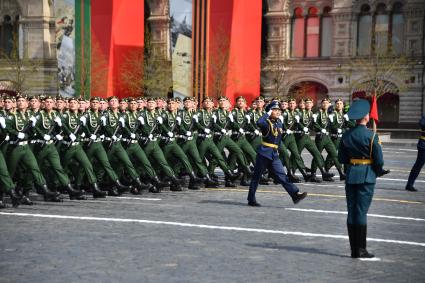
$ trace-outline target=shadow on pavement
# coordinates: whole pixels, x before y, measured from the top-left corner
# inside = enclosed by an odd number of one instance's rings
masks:
[[[274,243],[264,243],[260,244],[246,244],[247,246],[252,247],[269,249],[273,249],[291,251],[305,253],[312,254],[316,254],[332,256],[344,258],[350,258],[350,256],[338,254],[329,253],[329,252],[323,250],[312,248],[301,247],[291,246],[286,246],[278,245]]]

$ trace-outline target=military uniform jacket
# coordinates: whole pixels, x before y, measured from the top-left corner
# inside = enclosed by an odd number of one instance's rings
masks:
[[[318,113],[313,114],[313,126],[314,132],[315,130],[318,135],[328,135],[329,133],[328,129],[329,127],[329,116],[327,112],[321,109],[317,112]]]
[[[30,118],[29,111],[25,112],[15,111],[17,112],[6,113],[4,117],[6,121],[6,129],[4,129],[3,134],[2,141],[8,134],[10,140],[12,143],[18,141],[18,137],[17,137],[20,132],[24,132],[25,136],[21,141],[25,141],[31,138],[32,132],[30,129],[29,124],[32,123],[29,119]]]
[[[125,139],[129,139],[134,140],[138,139],[139,133],[141,129],[141,123],[139,119],[140,115],[140,112],[136,110],[137,111],[126,111],[122,116],[125,120],[125,126],[123,129],[123,136]]]
[[[342,138],[338,155],[338,158],[340,162],[347,165],[346,180],[346,184],[361,184],[368,183],[372,184],[376,183],[376,177],[381,175],[382,169],[384,164],[382,151],[378,136],[376,135],[364,125],[358,125],[344,133]],[[350,165],[350,159],[372,159],[373,163],[370,165]]]
[[[345,114],[341,111],[333,111],[329,116],[329,122],[330,120],[329,127],[329,131],[331,136],[334,137],[342,137],[342,135],[347,129],[352,127],[355,126],[354,121],[350,121],[347,114]]]
[[[111,110],[106,110],[103,114],[101,118],[103,127],[103,132],[105,136],[111,138],[114,134],[115,132],[115,136],[117,136],[121,133],[121,129],[116,129],[122,127],[120,120],[122,114],[120,112],[116,112],[116,113]]]
[[[102,123],[100,119],[102,115],[100,112],[95,112],[91,110],[90,109],[87,113],[87,120],[86,124],[84,128],[86,132],[87,135],[90,135],[95,133],[97,129],[97,134],[101,133],[99,132],[102,125]]]
[[[245,136],[245,130],[251,118],[246,110],[236,108],[231,111],[232,118],[233,122],[232,120],[229,125],[231,130],[232,130],[232,138],[237,139],[241,136]]]
[[[157,139],[159,135],[160,131],[160,127],[159,129],[160,124],[157,120],[158,116],[159,118],[157,111],[150,111],[146,109],[141,112],[140,111],[140,115],[142,122],[141,132],[140,132],[143,137],[147,138],[151,135],[152,135],[152,139]]]
[[[79,117],[86,116],[81,114],[77,111],[77,112],[66,111],[66,112],[62,114],[62,128],[64,135],[65,133],[64,140],[70,142],[71,141],[69,137],[70,134],[74,134],[76,136],[76,140],[73,142],[78,142],[83,138],[85,137],[84,127],[80,124],[82,124]]]
[[[180,117],[180,121],[177,130],[177,134],[185,139],[192,137],[193,137],[194,133],[196,129],[197,119],[199,122],[196,111],[190,111],[185,109],[180,111],[179,110],[178,116]]]
[[[212,133],[213,133],[212,129],[214,121],[213,117],[214,113],[213,111],[208,111],[204,109],[202,109],[197,113],[198,119],[198,123],[196,124],[196,128],[200,137],[204,139],[212,137]]]
[[[291,111],[287,109],[287,110],[284,111],[282,115],[283,117],[283,126],[286,131],[286,134],[292,134],[297,128],[298,121],[300,120],[300,117],[297,111]]]
[[[163,142],[168,143],[175,141],[177,130],[178,132],[178,123],[177,119],[181,119],[178,115],[178,111],[173,112],[167,111],[163,111],[162,115],[161,116],[164,122],[160,125],[159,129],[160,137]]]
[[[298,111],[299,121],[296,126],[295,131],[296,135],[298,136],[309,135],[311,128],[312,130],[313,118],[313,113],[311,110],[307,110],[303,109]]]
[[[36,124],[34,128],[35,138],[39,138],[40,140],[44,138],[44,135],[49,135],[51,139],[54,135],[55,135],[61,132],[61,128],[55,121],[56,117],[60,118],[57,113],[57,112],[53,110],[49,113],[48,114],[45,110],[41,110],[35,116],[37,120]]]
[[[213,116],[214,121],[213,128],[215,133],[213,134],[216,136],[229,135],[231,134],[231,130],[229,130],[229,124],[233,118],[233,115],[231,119],[229,116],[230,111],[225,110],[220,108],[215,111],[215,112]]]
[[[277,148],[282,139],[282,136],[284,132],[282,121],[278,119],[274,121],[270,119],[268,113],[266,113],[256,122],[261,131],[263,136],[263,141],[262,145],[258,147],[257,153],[268,159],[272,160],[279,157],[278,153]],[[264,143],[272,145],[275,145],[275,149],[274,147],[264,145]]]

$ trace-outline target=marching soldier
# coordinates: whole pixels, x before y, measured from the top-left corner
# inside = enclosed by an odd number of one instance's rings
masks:
[[[317,147],[320,153],[325,149],[333,162],[334,162],[337,169],[340,175],[340,179],[344,180],[345,176],[342,171],[342,167],[338,160],[337,155],[336,149],[329,136],[329,119],[328,108],[330,104],[329,98],[324,98],[321,102],[321,109],[317,113],[313,115],[313,128],[316,132],[316,136],[315,141]],[[313,160],[311,170],[314,175],[318,166],[314,160]],[[334,181],[330,177],[327,181]]]
[[[425,114],[423,114],[421,119],[419,122],[419,124],[421,128],[421,135],[418,142],[417,146],[418,152],[417,158],[413,166],[409,175],[408,181],[405,188],[408,191],[416,191],[418,190],[414,188],[414,183],[420,172],[422,168],[425,163]]]
[[[367,222],[367,213],[371,203],[377,178],[383,174],[383,156],[378,136],[367,128],[369,117],[370,103],[366,100],[361,99],[353,102],[351,107],[347,114],[350,119],[355,120],[357,125],[345,133],[342,138],[338,158],[340,162],[346,165],[347,174],[345,182],[348,215],[347,218],[347,225],[352,258],[371,258],[375,256],[366,250]]]
[[[250,117],[250,121],[247,126],[247,134],[246,136],[248,141],[249,141],[255,151],[261,144],[261,139],[262,141],[261,133],[257,125],[257,122],[259,119],[264,113],[264,107],[265,103],[264,101],[264,97],[260,96],[253,101],[253,106],[255,102],[255,107],[251,107],[251,109],[248,114]]]
[[[255,193],[262,175],[267,168],[272,174],[275,180],[282,185],[291,197],[295,205],[307,196],[307,192],[300,193],[298,188],[290,182],[284,172],[283,166],[278,156],[278,145],[281,141],[284,131],[283,126],[279,118],[281,112],[279,102],[275,101],[266,107],[266,113],[259,119],[257,123],[261,130],[263,135],[262,145],[258,148],[256,161],[254,168],[254,172],[250,186],[247,200],[249,206],[261,206],[256,200]]]

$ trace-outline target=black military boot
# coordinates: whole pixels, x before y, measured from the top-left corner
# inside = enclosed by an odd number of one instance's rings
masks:
[[[30,190],[28,189],[23,189],[22,191],[22,195],[21,202],[20,200],[21,205],[33,205],[34,203],[30,200],[29,195]]]
[[[108,188],[108,190],[106,190],[109,197],[110,196],[118,196],[122,195],[122,194],[116,186],[115,185],[113,186]]]
[[[194,182],[190,181],[188,185],[188,189],[191,190],[200,190],[200,188],[198,184]]]
[[[312,176],[311,174],[307,174],[305,170],[303,169],[299,169],[299,170],[303,177],[305,182],[309,182],[309,181]]]
[[[87,199],[83,192],[75,189],[73,187],[71,184],[68,184],[65,188],[69,196],[70,200],[85,200]]]
[[[334,182],[334,179],[332,178],[334,175],[334,174],[326,172],[324,169],[325,168],[319,168],[321,172],[322,176],[322,179],[323,181]]]
[[[290,197],[292,198],[294,204],[297,204],[307,196],[307,192],[300,193],[302,192],[298,192],[294,195]]]
[[[358,231],[359,236],[358,240],[359,246],[359,257],[362,258],[373,258],[374,256],[374,255],[368,252],[366,248],[367,236],[367,225],[357,225],[359,232]]]
[[[351,257],[353,257],[354,258],[356,254],[358,254],[357,246],[356,241],[355,229],[354,225],[350,224],[347,223],[347,227],[349,239],[350,246],[351,252]]]
[[[309,179],[309,182],[317,183],[321,183],[322,181],[318,178],[317,177],[315,173],[313,173]]]
[[[130,190],[131,188],[131,186],[127,186],[121,183],[119,179],[117,179],[114,183],[114,184],[118,190],[118,191],[122,193]]]
[[[176,183],[172,183],[170,187],[170,190],[173,191],[183,191],[183,190],[180,184]]]
[[[168,187],[170,186],[170,182],[165,181],[161,181],[158,177],[159,176],[154,176],[151,180],[152,184],[158,189],[165,188],[163,187]]]
[[[250,186],[250,182],[249,175],[246,173],[244,173],[240,182],[240,186]]]
[[[93,183],[91,186],[93,195],[93,198],[106,198],[106,195],[107,193],[101,190],[98,185],[97,183]]]
[[[340,167],[338,170],[337,168],[340,177],[340,181],[342,181],[346,179],[346,176]]]
[[[15,207],[15,208],[19,206],[22,196],[17,192],[16,188],[12,188],[8,193],[9,197],[11,198],[12,206]]]
[[[291,171],[289,170],[288,169],[288,174],[287,174],[289,182],[294,183],[300,183],[301,181],[297,176],[293,175]]]
[[[53,196],[51,197],[55,196],[59,196],[60,194],[61,193],[51,191],[47,186],[45,183],[44,185],[38,186],[37,187],[37,193],[48,197]]]
[[[225,173],[225,179],[227,179],[231,181],[235,181],[237,179],[241,177],[239,173],[236,174],[230,171],[230,170],[226,172]],[[212,175],[211,178],[214,178]],[[218,182],[218,177],[217,180]]]
[[[190,178],[190,182],[199,183],[200,183],[204,182],[204,178],[200,178],[196,176],[196,175],[193,171],[188,174]]]
[[[171,176],[173,177],[170,177],[171,184],[176,184],[180,185],[184,184],[185,180],[184,179],[180,179],[175,176]]]
[[[144,190],[149,190],[154,186],[151,184],[146,184],[141,182],[140,178],[135,178],[133,181],[134,188],[131,190],[129,191],[133,194],[139,194]]]
[[[204,179],[206,180],[204,181],[205,187],[213,188],[217,188],[219,186],[219,182],[212,179],[210,175],[208,174],[207,174]]]
[[[0,209],[8,208],[7,207],[7,206],[4,200],[4,197],[3,192],[0,192]]]

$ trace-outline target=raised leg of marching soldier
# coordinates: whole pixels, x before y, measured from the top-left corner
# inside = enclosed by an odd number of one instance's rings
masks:
[[[298,148],[300,156],[302,151],[305,147],[313,157],[313,162],[321,169],[319,170],[324,172],[323,166],[324,168],[324,161],[322,156],[317,148],[315,144],[310,138],[308,135],[304,135],[298,139]],[[322,182],[317,178],[315,173],[314,173],[310,176],[309,181],[312,182]]]
[[[63,160],[64,170],[68,169],[70,164],[73,160],[77,161],[78,165],[83,169],[87,178],[93,193],[93,198],[103,198],[106,196],[106,192],[101,191],[97,183],[97,181],[92,165],[89,160],[86,154],[82,148],[80,144],[79,144],[63,149],[67,146],[63,144],[62,148],[65,152],[63,156]]]
[[[152,186],[148,184],[143,184],[140,180],[139,175],[136,170],[127,153],[122,146],[120,142],[112,144],[107,153],[110,161],[114,164],[119,162],[125,169],[125,170],[131,179],[134,186],[131,190],[132,194],[137,194],[141,193],[141,190],[148,190],[152,188]]]
[[[50,143],[43,146],[45,147],[40,146],[36,147],[37,151],[37,160],[41,166],[44,162],[48,162],[48,165],[54,174],[56,180],[60,185],[62,187],[68,192],[70,199],[77,199],[82,200],[86,199],[82,192],[73,188],[71,184],[68,176],[65,172],[60,160],[59,154],[54,144]]]
[[[293,134],[291,134],[286,136],[282,141],[285,147],[286,146],[287,147],[291,154],[290,160],[290,167],[294,172],[297,167],[301,174],[302,174],[305,181],[308,181],[311,176],[306,174],[305,170],[305,166],[300,154],[295,138]],[[300,182],[300,181],[294,174],[293,176],[292,172],[288,175],[289,180],[292,182]],[[292,171],[290,170],[288,169],[288,172]],[[291,162],[292,159],[293,162]]]
[[[208,187],[217,187],[218,183],[212,179],[208,172],[207,168],[204,164],[200,156],[195,140],[185,141],[181,146],[181,147],[183,151],[187,156],[189,160],[192,164],[197,170],[204,179],[205,177],[205,185]]]
[[[7,164],[10,171],[10,175],[13,179],[17,171],[19,165],[25,168],[25,172],[29,172],[31,175],[37,188],[37,192],[43,194],[46,201],[61,201],[58,194],[49,190],[46,184],[46,181],[41,172],[36,159],[33,153],[27,145],[16,145],[10,153]],[[29,198],[29,191],[24,191],[23,193],[22,204],[32,205],[32,202]]]
[[[18,206],[20,202],[20,198],[18,194],[15,190],[15,186],[9,174],[9,172],[3,155],[1,151],[0,152],[0,183],[1,187],[0,194],[0,208],[5,208],[6,206],[3,200],[3,195],[4,193],[9,195],[12,201],[13,208]]]
[[[285,167],[286,167],[287,175],[292,174],[290,173],[292,168],[291,166],[289,152],[286,146],[282,141],[279,145],[278,150],[278,154],[279,152],[280,159]]]
[[[242,136],[236,141],[235,141],[238,146],[239,146],[243,153],[247,164],[255,164],[256,154],[255,150],[253,148],[248,142],[244,136]],[[231,153],[229,156],[229,166],[233,169],[236,162],[236,158],[235,154]],[[241,180],[241,185],[244,186],[249,186],[250,182],[245,178]]]
[[[331,156],[331,155],[328,154],[325,161],[325,169],[327,172],[329,171],[331,167],[335,165],[334,161]],[[336,150],[337,152],[340,144],[341,138],[332,138],[332,143],[333,143]]]
[[[337,153],[335,148],[329,137],[325,136],[323,137],[316,137],[315,143],[320,154],[324,149],[325,149],[335,163],[341,177],[344,178],[345,175],[343,174],[341,164],[338,162],[337,157]],[[321,171],[323,180],[326,181],[333,181],[330,174],[326,172],[324,168],[319,167]],[[312,162],[312,174],[315,174],[316,170],[317,170],[318,166],[314,159]]]
[[[147,156],[143,150],[138,143],[131,143],[126,149],[127,153],[131,160],[134,160],[134,165],[135,163],[136,168],[140,168],[139,173],[143,172],[146,174],[153,186],[150,188],[150,192],[159,193],[163,187],[169,186],[169,183],[160,181],[152,165]]]
[[[123,191],[129,190],[129,187],[122,184],[119,179],[118,176],[112,167],[106,152],[103,146],[100,142],[93,142],[85,151],[87,156],[89,160],[96,160],[100,168],[99,169],[103,170],[109,178],[113,183],[112,186],[108,187],[108,194],[111,196],[116,196],[120,195]],[[96,173],[101,170],[95,170]]]

